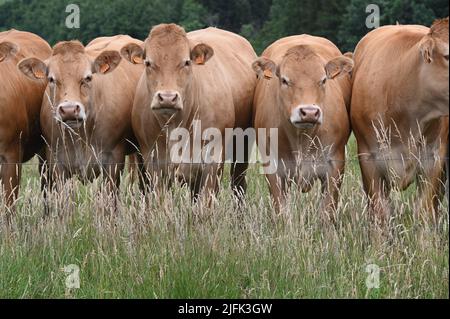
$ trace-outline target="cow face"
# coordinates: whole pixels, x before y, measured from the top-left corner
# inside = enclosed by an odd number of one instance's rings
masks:
[[[278,104],[284,117],[297,129],[310,129],[322,124],[324,120],[323,107],[327,89],[327,81],[335,78],[342,74],[349,73],[353,70],[353,62],[349,57],[342,56],[332,60],[327,63],[307,46],[302,45],[290,49],[286,54],[279,65],[268,59],[263,57],[254,62],[253,68],[260,78],[264,77],[265,79],[270,80],[275,76],[278,78],[277,93]]]
[[[0,63],[5,62],[16,56],[19,51],[19,47],[15,44],[10,42],[1,42],[0,45]]]
[[[120,53],[113,51],[108,51],[101,53],[94,61],[87,55],[82,44],[76,41],[62,42],[56,45],[53,49],[53,54],[48,60],[44,61],[34,58],[25,59],[18,63],[18,68],[26,75],[35,80],[48,81],[49,97],[53,106],[55,119],[73,128],[80,128],[87,120],[93,100],[94,76],[97,74],[107,74],[113,71],[121,61]]]
[[[448,103],[449,105],[449,20],[447,17],[446,19],[438,20],[432,26],[429,34],[425,36],[419,44],[421,57],[423,61],[421,70],[422,82],[428,94],[433,97],[433,100],[441,102],[436,104],[439,113],[448,117],[449,113]]]
[[[122,56],[132,63],[137,64],[144,63],[146,67],[145,75],[147,88],[151,98],[150,108],[157,114],[171,116],[183,110],[187,92],[192,91],[193,75],[193,67],[196,65],[204,65],[214,54],[213,48],[205,44],[200,44],[194,45],[190,43],[184,30],[179,26],[172,24],[168,25],[164,24],[154,27],[145,43],[143,48],[135,44],[130,44],[124,47],[121,51]]]

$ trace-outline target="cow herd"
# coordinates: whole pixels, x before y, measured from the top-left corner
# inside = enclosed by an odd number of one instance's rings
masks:
[[[265,172],[276,210],[282,210],[289,190],[293,185],[307,193],[317,180],[321,182],[323,196],[319,210],[331,218],[337,207],[346,161],[346,147],[352,131],[356,138],[364,188],[374,215],[385,219],[390,213],[389,194],[393,187],[403,190],[414,182],[418,183],[420,208],[435,213],[445,191],[445,160],[448,156],[449,96],[449,22],[448,18],[435,21],[431,27],[398,25],[382,27],[371,32],[362,39],[353,53],[344,54],[328,39],[307,35],[292,36],[278,40],[267,48],[259,58],[249,42],[241,36],[215,28],[186,33],[183,28],[174,24],[164,24],[154,27],[144,42],[125,35],[97,38],[86,46],[77,41],[60,42],[52,48],[37,35],[14,30],[0,32],[0,179],[9,207],[17,201],[22,165],[38,154],[43,194],[74,175],[88,182],[102,174],[108,189],[117,194],[127,155],[131,157],[139,170],[142,191],[169,186],[178,179],[190,187],[193,198],[209,198],[217,192],[224,167],[225,155],[220,153],[221,161],[202,163],[174,163],[171,159],[171,132],[182,127],[194,135],[194,121],[222,133],[222,146],[237,143],[225,133],[225,129],[278,129],[276,144],[256,141],[262,153],[277,145],[276,172]],[[234,158],[231,167],[231,186],[240,199],[245,192],[248,162]],[[244,148],[252,148],[248,140]]]

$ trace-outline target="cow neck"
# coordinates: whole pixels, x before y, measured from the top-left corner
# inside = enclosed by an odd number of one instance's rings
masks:
[[[300,152],[305,151],[309,149],[313,141],[317,136],[318,131],[320,127],[316,125],[313,129],[298,129],[293,126],[288,120],[286,124],[281,126],[290,143],[292,149]]]
[[[201,91],[198,86],[194,74],[193,82],[192,86],[186,90],[187,94],[183,98],[183,111],[175,116],[169,118],[165,118],[154,113],[153,113],[155,118],[158,123],[161,130],[167,130],[169,134],[173,129],[180,128],[185,128],[191,130],[193,121],[200,118],[200,109],[198,101],[201,95]]]
[[[108,100],[103,98],[103,90],[99,86],[100,83],[95,83],[98,84],[93,87],[92,95],[90,98],[90,104],[87,106],[88,110],[87,117],[85,134],[84,138],[87,142],[91,143],[95,136],[95,132],[100,129],[101,125],[102,118],[100,115],[102,110],[98,108],[103,108],[105,112],[107,107],[106,105],[97,105],[96,101],[103,101]]]
[[[85,125],[78,129],[72,132],[72,134],[76,134],[80,140],[81,139],[85,146],[98,148],[97,142],[101,141],[103,138],[96,138],[101,136],[105,136],[105,132],[101,132],[102,127],[101,118],[101,110],[98,110],[98,108],[103,107],[98,105],[93,101],[103,101],[101,90],[99,90],[97,86],[94,86],[92,94],[90,98],[90,104],[86,106],[88,111],[87,112],[87,117]],[[101,134],[96,134],[98,131]]]
[[[191,86],[187,88],[186,93],[185,100],[183,101],[186,107],[183,120],[184,120],[184,128],[191,128],[192,124],[194,120],[200,118],[201,112],[199,100],[203,93],[203,89],[199,83],[203,83],[197,80],[197,74],[194,66],[193,73],[192,82]]]

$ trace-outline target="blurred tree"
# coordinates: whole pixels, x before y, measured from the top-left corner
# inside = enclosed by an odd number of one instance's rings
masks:
[[[140,39],[146,38],[152,26],[165,22],[173,22],[182,24],[188,31],[206,26],[207,11],[195,0],[162,0],[142,1],[112,0],[79,0],[81,29],[70,29],[65,26],[65,21],[68,14],[65,10],[67,5],[74,1],[48,0],[44,1],[36,0],[18,0],[4,3],[0,9],[0,28],[5,29],[13,28],[30,31],[40,35],[46,39],[49,43],[54,44],[60,40],[77,39],[86,44],[91,40],[99,36],[106,36],[118,34],[127,34]]]
[[[182,6],[180,21],[179,23],[185,27],[186,31],[190,31],[203,28],[209,25],[207,21],[208,13],[205,7],[201,4],[194,0],[185,0]]]
[[[449,16],[449,6],[447,0],[426,0],[422,1],[414,0],[378,0],[377,4],[379,5],[381,13],[381,25],[386,25],[399,23],[402,24],[418,24],[430,26],[435,19]],[[347,7],[346,12],[343,16],[341,26],[338,33],[338,42],[343,50],[347,51],[354,50],[355,46],[361,38],[371,30],[366,27],[365,22],[368,14],[366,12],[367,0],[351,0]]]
[[[248,32],[249,28],[256,30],[260,30],[268,18],[272,1],[273,0],[230,0],[226,1],[208,0],[199,0],[200,3],[211,13],[207,20],[209,24],[235,32],[241,32],[244,27]]]
[[[85,44],[96,37],[120,34],[128,34],[139,39],[146,38],[152,26],[165,22],[172,22],[180,24],[188,31],[212,25],[241,34],[252,42],[258,53],[275,40],[290,35],[306,33],[325,37],[336,43],[344,51],[353,50],[355,45],[369,30],[365,25],[367,0],[230,0],[226,1],[208,0],[130,0],[76,0],[81,10],[81,29],[70,29],[65,26],[66,15],[65,8],[73,0],[0,0],[0,30],[14,28],[37,33],[53,44],[60,40],[79,39]],[[376,0],[381,10],[381,24],[412,23],[430,25],[435,18],[448,16],[449,6],[447,0]]]
[[[341,18],[345,11],[347,0],[337,0],[333,1],[319,0],[305,0],[301,1],[295,0],[274,0],[270,12],[270,17],[255,41],[256,48],[260,51],[273,41],[285,36],[305,33],[329,38],[333,42],[337,41],[337,30],[341,22]]]

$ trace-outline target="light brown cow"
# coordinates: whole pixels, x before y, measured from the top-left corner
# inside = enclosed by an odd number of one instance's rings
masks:
[[[354,56],[355,63],[353,93],[351,108],[351,122],[357,139],[359,156],[363,177],[364,186],[375,214],[382,221],[389,217],[390,211],[389,194],[393,186],[403,191],[417,179],[420,194],[419,204],[425,211],[434,212],[443,193],[443,185],[442,181],[444,160],[448,143],[449,87],[449,18],[435,22],[431,28],[413,25],[405,26],[386,26],[373,31],[361,40],[356,49]]]
[[[136,151],[132,144],[134,139],[131,124],[131,113],[135,89],[143,68],[127,63],[121,63],[121,57],[118,50],[126,44],[132,42],[139,46],[142,42],[128,36],[120,35],[113,37],[100,38],[93,41],[85,48],[81,43],[74,41],[58,43],[53,49],[53,54],[48,60],[28,59],[21,62],[19,66],[23,73],[34,79],[48,78],[49,83],[45,93],[40,120],[44,137],[48,145],[46,158],[50,167],[49,182],[55,181],[55,176],[64,180],[76,174],[83,180],[91,180],[103,172],[108,176],[109,186],[116,190],[120,182],[120,175],[124,167],[125,155]]]
[[[136,135],[148,174],[153,179],[158,176],[170,181],[175,177],[189,184],[194,198],[203,191],[210,195],[216,191],[223,166],[218,158],[208,164],[193,158],[201,155],[192,148],[194,144],[192,131],[200,132],[194,121],[199,121],[202,131],[215,127],[221,134],[223,151],[230,141],[225,139],[225,128],[240,128],[245,129],[251,126],[251,108],[256,78],[251,69],[251,64],[256,55],[251,45],[244,38],[232,33],[213,28],[193,32],[186,34],[182,28],[173,24],[163,24],[153,28],[143,47],[131,44],[123,48],[122,55],[132,63],[145,63],[145,69],[137,89],[132,118],[133,128]],[[181,163],[174,161],[171,152],[176,143],[170,137],[176,128],[185,128],[191,130],[189,145],[192,150],[189,158]],[[248,164],[243,162],[232,166],[232,182],[234,191],[244,191],[246,187],[244,175]],[[218,156],[224,159],[225,151]],[[146,183],[153,182],[147,179]]]
[[[333,218],[333,211],[336,207],[345,164],[345,146],[351,133],[347,108],[350,102],[351,90],[349,73],[352,71],[353,61],[342,54],[334,44],[323,38],[303,35],[281,39],[265,50],[261,58],[254,63],[253,67],[259,78],[254,101],[255,127],[259,129],[266,128],[267,140],[270,140],[270,128],[278,128],[278,153],[276,173],[266,171],[271,193],[274,198],[277,209],[284,205],[288,188],[294,183],[304,192],[309,192],[316,180],[321,179],[324,198],[321,205],[321,211]],[[258,142],[262,154],[276,154],[276,150],[262,147],[259,140]]]
[[[43,144],[39,122],[39,117],[42,101],[42,96],[45,89],[45,82],[38,83],[27,78],[17,69],[16,65],[22,58],[33,56],[43,59],[49,58],[52,49],[43,39],[36,35],[29,33],[13,30],[0,33],[0,108],[1,112],[0,121],[0,159],[1,171],[0,180],[4,187],[7,198],[7,204],[12,205],[17,197],[22,165],[17,165],[28,161],[42,148]]]

